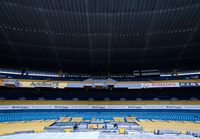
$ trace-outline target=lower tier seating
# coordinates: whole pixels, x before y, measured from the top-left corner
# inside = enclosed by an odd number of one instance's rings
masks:
[[[0,123],[0,135],[11,134],[11,133],[20,132],[30,131],[37,132],[43,131],[45,127],[50,125],[54,123],[56,121],[52,120],[38,120],[36,121],[28,121],[12,122],[8,122]]]
[[[197,123],[185,121],[157,121],[142,120],[138,122],[136,122],[140,125],[141,125],[143,129],[149,131],[153,132],[155,130],[167,130],[178,131],[184,133],[188,131],[193,132],[200,132],[200,123]]]

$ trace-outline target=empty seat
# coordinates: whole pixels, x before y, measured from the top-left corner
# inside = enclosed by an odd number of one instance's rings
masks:
[[[80,122],[84,119],[81,117],[72,117],[71,123],[72,122]]]
[[[124,118],[122,117],[114,117],[114,121],[117,122],[124,122]]]
[[[200,123],[192,122],[188,122],[172,121],[148,121],[142,120],[138,122],[137,123],[142,126],[143,129],[148,131],[161,130],[168,130],[184,132],[188,131],[193,132],[200,132]]]
[[[70,122],[71,121],[71,117],[59,117],[61,118],[57,121],[60,122]]]
[[[0,128],[0,135],[9,134],[17,132],[28,131],[39,132],[43,131],[46,126],[49,126],[55,122],[54,120],[37,120],[39,121],[33,120],[35,121],[27,121],[15,122],[5,123],[1,123]]]

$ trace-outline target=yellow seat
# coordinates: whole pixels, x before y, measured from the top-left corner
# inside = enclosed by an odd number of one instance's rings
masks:
[[[114,121],[117,122],[124,122],[124,118],[122,117],[114,117]]]
[[[105,128],[105,125],[103,124],[98,124],[98,128],[100,129]]]
[[[148,131],[161,130],[167,130],[178,131],[184,133],[188,132],[186,131],[195,132],[200,132],[200,123],[190,122],[173,121],[167,121],[169,122],[163,121],[141,121],[137,122],[137,123],[142,126],[143,129]]]
[[[74,130],[71,128],[67,128],[63,130],[66,132],[72,132]]]
[[[61,118],[57,121],[60,122],[70,122],[71,118],[72,117],[59,117]]]
[[[46,126],[48,126],[54,123],[56,121],[52,120],[47,120],[45,121],[40,120],[36,121],[29,121],[23,122],[25,121],[18,122],[2,123],[1,122],[0,129],[0,135],[9,134],[17,132],[27,131],[42,132]]]
[[[119,128],[118,130],[119,134],[125,134],[126,129],[124,128]]]
[[[36,128],[35,133],[43,132],[45,130],[41,129],[37,129]]]
[[[88,124],[88,129],[97,129],[98,127],[98,125],[96,124]]]
[[[126,117],[126,121],[129,122],[135,122],[136,120],[136,118],[134,117]]]
[[[83,118],[81,117],[73,117],[71,121],[72,122],[82,122]]]

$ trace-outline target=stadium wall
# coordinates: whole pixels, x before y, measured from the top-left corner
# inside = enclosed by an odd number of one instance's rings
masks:
[[[199,100],[195,100],[191,101],[189,100],[185,100],[167,101],[67,101],[49,100],[1,100],[0,103],[0,105],[200,105],[200,101]]]

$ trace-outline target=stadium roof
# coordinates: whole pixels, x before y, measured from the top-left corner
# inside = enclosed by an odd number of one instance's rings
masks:
[[[92,72],[96,71],[127,72],[140,69],[161,69],[168,70],[177,68],[180,69],[191,69],[200,68],[200,0],[0,0],[0,67],[21,67],[35,69],[61,69],[72,72]]]

